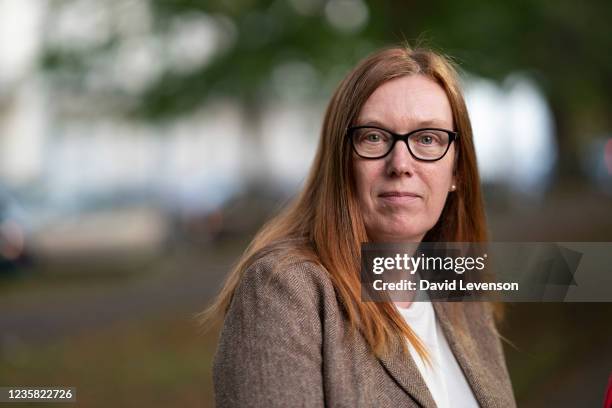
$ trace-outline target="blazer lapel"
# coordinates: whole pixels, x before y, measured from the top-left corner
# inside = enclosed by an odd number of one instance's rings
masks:
[[[409,353],[403,353],[401,349],[401,345],[395,342],[392,350],[384,356],[378,358],[389,373],[406,392],[424,408],[433,407],[437,407],[426,384],[423,379],[417,366]]]
[[[491,389],[486,383],[487,376],[486,369],[481,363],[481,359],[478,353],[476,345],[473,338],[468,334],[461,336],[451,324],[450,319],[451,312],[449,311],[450,304],[446,302],[432,302],[437,316],[448,343],[472,390],[476,399],[481,407],[486,407],[491,406],[489,393]],[[461,309],[456,317],[459,325],[467,330],[468,326],[464,313]]]

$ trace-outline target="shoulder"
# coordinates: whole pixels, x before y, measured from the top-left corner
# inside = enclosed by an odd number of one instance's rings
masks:
[[[250,294],[254,294],[262,296],[273,296],[272,302],[284,302],[289,300],[299,303],[309,303],[318,302],[323,298],[328,297],[334,293],[333,285],[327,270],[315,260],[300,256],[283,249],[268,252],[256,258],[243,272],[234,295],[238,297]],[[290,295],[294,298],[277,298],[278,295]]]
[[[215,360],[215,373],[227,373],[228,369],[233,373],[255,355],[262,355],[281,364],[301,356],[293,365],[300,365],[305,361],[319,364],[323,332],[323,321],[329,313],[326,309],[335,301],[335,296],[325,269],[315,263],[274,251],[256,259],[244,270],[235,290],[224,320]],[[253,366],[255,373],[260,369]]]
[[[257,258],[243,271],[226,314],[213,364],[213,376],[217,406],[231,407],[258,406],[323,406],[323,395],[321,373],[324,324],[323,320],[325,299],[331,298],[333,290],[325,269],[313,262],[291,256],[285,252],[273,251]]]

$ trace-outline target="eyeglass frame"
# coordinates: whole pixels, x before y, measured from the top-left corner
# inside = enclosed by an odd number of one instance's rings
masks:
[[[447,153],[451,144],[459,139],[459,134],[458,132],[440,128],[432,128],[430,127],[417,129],[405,134],[398,134],[382,127],[370,125],[364,125],[362,126],[355,126],[347,128],[346,134],[355,153],[361,158],[369,160],[376,160],[381,159],[389,155],[394,148],[398,140],[404,141],[412,157],[416,160],[426,162],[433,162],[441,160]],[[408,142],[408,140],[411,135],[424,130],[430,130],[443,131],[449,135],[449,141],[443,154],[438,159],[423,159],[416,156],[412,151]],[[365,128],[371,128],[383,131],[388,133],[393,137],[393,141],[389,150],[384,155],[376,157],[369,157],[363,156],[358,152],[353,139],[353,135],[354,131]]]

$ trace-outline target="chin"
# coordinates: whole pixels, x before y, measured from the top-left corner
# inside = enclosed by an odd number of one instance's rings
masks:
[[[382,237],[376,241],[385,242],[420,242],[427,232],[427,230],[422,228],[416,228],[413,226],[409,226],[403,227],[395,225],[390,228],[384,230],[374,236]]]

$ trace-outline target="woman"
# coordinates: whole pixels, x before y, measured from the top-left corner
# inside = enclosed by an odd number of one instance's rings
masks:
[[[336,89],[325,115],[319,147],[305,187],[295,201],[257,234],[206,316],[225,316],[214,364],[215,399],[218,407],[318,407],[411,407],[458,406],[508,407],[516,405],[490,306],[484,303],[423,303],[405,304],[362,302],[359,275],[361,242],[486,241],[486,227],[470,124],[455,70],[446,58],[429,50],[395,47],[378,51],[358,64]]]

